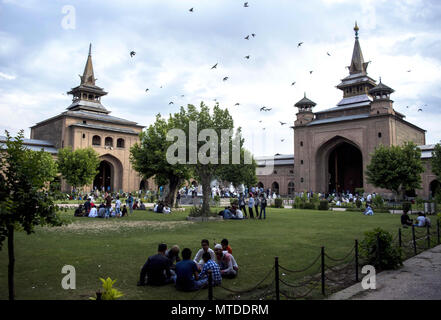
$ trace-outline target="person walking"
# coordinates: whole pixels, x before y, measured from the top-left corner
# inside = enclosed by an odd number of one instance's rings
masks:
[[[133,202],[134,200],[131,193],[129,193],[129,195],[127,199],[126,198],[126,203],[129,208],[129,211],[131,215],[133,212]]]
[[[256,214],[256,218],[258,218],[259,213],[260,199],[258,194],[256,192],[254,199],[255,199],[254,204],[254,206]]]
[[[262,212],[264,214],[264,218],[263,219],[266,219],[266,212],[267,200],[265,196],[265,194],[261,194],[260,207],[261,207],[260,212],[259,219],[262,219]]]
[[[250,219],[254,219],[253,209],[255,201],[252,194],[251,193],[248,201],[248,207],[250,218]],[[257,213],[256,211],[256,215],[257,217]]]
[[[247,218],[246,205],[245,201],[245,197],[243,193],[241,193],[239,197],[239,208],[243,213],[245,217],[246,218]]]

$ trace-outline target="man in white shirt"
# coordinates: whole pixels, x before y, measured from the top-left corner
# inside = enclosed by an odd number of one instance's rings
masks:
[[[204,262],[202,258],[203,253],[205,252],[209,252],[212,260],[215,261],[215,255],[214,251],[210,248],[209,247],[209,242],[207,239],[203,239],[201,242],[201,247],[202,247],[197,253],[193,261],[195,262],[200,270],[202,270],[202,269]]]
[[[88,217],[95,218],[97,217],[97,209],[94,205],[91,209],[89,214]]]
[[[416,219],[418,223],[414,226],[420,227],[424,227],[426,222],[426,219],[423,213],[419,213],[417,218]]]

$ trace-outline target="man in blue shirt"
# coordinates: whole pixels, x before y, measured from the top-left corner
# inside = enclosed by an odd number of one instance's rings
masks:
[[[198,279],[198,268],[195,262],[191,259],[192,251],[188,248],[184,248],[182,252],[182,256],[183,260],[178,262],[176,265],[175,270],[176,275],[173,280],[175,281],[176,289],[184,291],[192,291],[197,290],[200,288],[195,284]]]
[[[219,265],[211,259],[211,256],[209,252],[204,252],[203,256],[202,257],[204,261],[204,265],[202,270],[199,276],[200,280],[196,281],[196,285],[200,288],[206,286],[208,283],[208,271],[211,270],[212,272],[212,284],[213,286],[220,285],[222,280],[222,278],[220,270]]]

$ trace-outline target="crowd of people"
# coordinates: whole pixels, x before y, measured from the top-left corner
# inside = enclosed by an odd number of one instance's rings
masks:
[[[401,223],[404,228],[406,228],[410,226],[421,227],[431,227],[431,223],[430,219],[425,213],[419,212],[415,222],[414,222],[412,218],[411,220],[407,212],[403,212],[401,216]]]
[[[227,239],[223,239],[220,244],[215,244],[214,250],[210,248],[208,239],[201,240],[201,247],[192,260],[192,249],[186,248],[182,249],[181,257],[179,257],[180,249],[178,245],[174,245],[168,250],[167,245],[163,243],[158,245],[158,253],[149,257],[141,269],[138,286],[150,285],[155,286],[160,286],[174,283],[177,290],[185,291],[195,291],[208,286],[209,272],[212,276],[212,285],[216,286],[221,284],[223,278],[233,278],[237,276],[239,268],[237,263],[232,253],[232,249]]]
[[[254,193],[250,191],[247,198],[242,192],[239,196],[237,203],[227,207],[218,214],[223,217],[223,219],[262,219],[266,219],[266,209],[268,204],[266,192],[261,192],[255,191]],[[256,215],[254,217],[254,211]]]
[[[114,199],[111,193],[105,192],[103,201],[98,205],[95,203],[94,196],[90,195],[86,200],[84,204],[80,204],[78,208],[74,211],[74,216],[79,217],[101,218],[120,217],[128,216],[129,213],[133,213],[133,210],[146,210],[145,204],[140,200],[135,200],[130,192],[123,206],[118,193]]]

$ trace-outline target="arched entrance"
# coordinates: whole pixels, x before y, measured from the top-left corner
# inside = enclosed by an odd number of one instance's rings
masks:
[[[271,189],[273,193],[275,192],[278,196],[279,192],[279,186],[278,182],[273,182],[271,188]]]
[[[112,166],[109,162],[105,161],[101,161],[100,165],[99,166],[99,171],[95,178],[93,183],[93,187],[101,191],[104,186],[104,188],[106,192],[109,188],[112,189],[113,183],[112,176],[112,172],[114,171]]]
[[[348,191],[354,193],[356,188],[363,188],[363,176],[362,155],[359,149],[350,143],[343,142],[339,144],[330,152],[328,160],[328,192],[344,192]]]
[[[109,154],[106,154],[100,157],[101,161],[98,169],[99,171],[95,178],[93,183],[93,187],[101,191],[103,186],[107,192],[109,187],[112,192],[122,192],[123,170],[122,164],[119,159]]]
[[[348,190],[354,194],[355,188],[363,188],[363,157],[360,146],[356,143],[342,136],[334,136],[319,147],[316,152],[315,159],[316,163],[315,178],[315,191],[320,192],[342,192]]]
[[[433,198],[435,197],[437,192],[439,191],[441,187],[441,183],[437,180],[433,180],[430,184],[429,189],[431,198]]]

